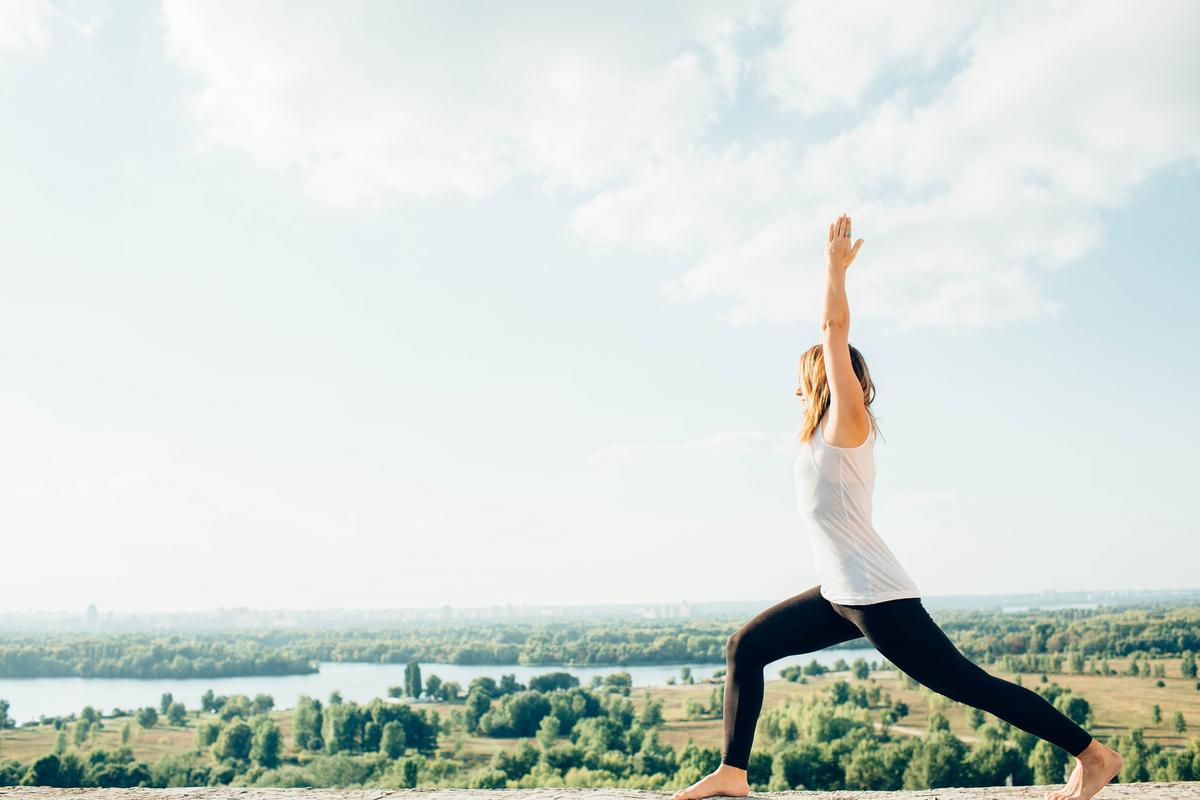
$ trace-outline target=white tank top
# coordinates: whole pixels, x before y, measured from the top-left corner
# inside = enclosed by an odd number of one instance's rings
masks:
[[[875,477],[873,449],[875,434],[873,427],[863,444],[850,448],[836,447],[824,441],[824,416],[811,440],[798,455],[794,468],[799,508],[812,548],[823,597],[832,602],[844,605],[864,605],[899,599],[920,597],[920,592],[872,525],[872,499]]]

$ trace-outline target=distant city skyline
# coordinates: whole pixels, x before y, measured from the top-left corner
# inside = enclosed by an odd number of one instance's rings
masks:
[[[795,503],[796,359],[817,340],[825,226],[844,211],[866,242],[848,277],[852,342],[865,354],[879,392],[874,523],[925,596],[1190,587],[1200,555],[1194,498],[1200,388],[1199,269],[1188,236],[1200,214],[1200,4],[1166,3],[1153,14],[1123,2],[869,4],[846,16],[797,0],[744,3],[240,3],[179,0],[17,0],[0,5],[0,527],[5,574],[0,613],[59,608],[175,613],[198,609],[487,607],[494,598],[531,606],[737,602],[792,596],[818,582]]]
[[[82,613],[63,610],[19,613],[0,613],[0,632],[46,632],[50,633],[230,630],[264,630],[274,628],[377,628],[439,623],[529,622],[615,618],[657,620],[683,620],[706,617],[752,616],[781,598],[756,601],[661,604],[626,604],[535,606],[510,604],[460,608],[449,606],[406,609],[263,609],[237,608],[168,613],[100,612],[94,604]],[[1083,608],[1200,599],[1200,589],[1169,589],[1146,591],[1043,592],[1034,594],[947,596],[925,596],[925,605],[933,610],[998,608],[1005,612],[1038,609]]]

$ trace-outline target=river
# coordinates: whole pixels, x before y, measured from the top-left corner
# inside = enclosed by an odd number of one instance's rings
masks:
[[[190,710],[199,707],[201,695],[210,688],[218,695],[244,694],[252,698],[259,692],[273,696],[277,708],[292,708],[302,693],[325,701],[333,691],[339,691],[345,700],[363,703],[386,695],[387,687],[404,685],[405,664],[321,663],[319,674],[183,680],[173,679],[34,678],[0,680],[0,698],[10,702],[9,716],[19,722],[76,713],[88,704],[107,714],[115,708],[128,710],[149,705],[157,707],[162,694],[169,693]],[[576,675],[585,686],[595,674],[602,676],[623,670],[630,674],[635,688],[666,685],[668,677],[679,679],[681,667],[690,666],[695,679],[710,677],[720,664],[577,667],[545,666],[466,666],[449,664],[421,663],[421,673],[424,680],[434,673],[444,681],[458,681],[464,689],[474,677],[489,676],[498,679],[503,674],[515,674],[518,682],[526,684],[531,676],[560,671]],[[874,648],[852,649],[838,648],[782,659],[767,668],[768,679],[775,678],[782,667],[814,660],[831,667],[840,657],[848,663],[861,656],[869,662],[883,660]]]

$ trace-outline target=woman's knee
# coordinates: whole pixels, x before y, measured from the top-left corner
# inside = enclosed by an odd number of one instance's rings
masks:
[[[728,667],[732,667],[736,665],[743,666],[753,663],[756,659],[757,648],[754,643],[754,638],[745,627],[730,635],[726,644],[726,655]]]

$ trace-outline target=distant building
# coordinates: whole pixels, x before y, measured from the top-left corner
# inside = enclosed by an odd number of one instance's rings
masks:
[[[89,631],[96,632],[99,627],[99,615],[97,606],[94,603],[88,606],[86,614],[86,626]]]

